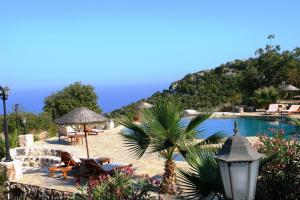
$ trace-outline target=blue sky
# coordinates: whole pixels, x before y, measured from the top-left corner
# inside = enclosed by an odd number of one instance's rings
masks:
[[[204,1],[170,1],[153,0],[149,1],[95,1],[57,0],[45,1],[37,0],[17,1],[0,1],[0,72],[2,76],[0,84],[9,86],[12,91],[12,103],[23,100],[27,107],[31,107],[29,95],[32,91],[42,94],[31,101],[37,101],[38,106],[31,109],[35,111],[40,110],[45,96],[75,81],[79,81],[94,85],[100,97],[100,104],[108,111],[168,87],[170,83],[181,78],[188,73],[215,67],[223,63],[237,58],[242,59],[253,56],[256,49],[264,46],[267,42],[266,37],[270,34],[276,34],[274,42],[281,45],[283,49],[292,49],[300,44],[300,11],[300,2],[295,0],[277,1],[235,1],[231,0],[225,1],[210,0]]]

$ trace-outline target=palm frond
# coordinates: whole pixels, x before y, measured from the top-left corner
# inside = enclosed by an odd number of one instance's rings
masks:
[[[221,132],[216,132],[218,133],[215,133],[202,141],[196,144],[200,146],[206,144],[218,144],[225,138],[225,134]]]
[[[162,101],[154,107],[143,112],[142,122],[146,124],[149,129],[149,134],[151,138],[151,144],[150,149],[151,147],[152,152],[157,152],[165,150],[174,146],[179,142],[182,136],[182,131],[183,127],[182,116],[177,105],[175,103],[168,101]]]
[[[150,144],[150,139],[151,139],[148,133],[147,132],[147,128],[146,126],[142,126],[135,124],[128,118],[123,118],[118,122],[126,128],[121,132],[121,137],[122,135],[124,143],[125,147],[127,147],[129,151],[134,157],[139,158],[145,153]]]
[[[202,113],[204,114],[200,114],[195,117],[190,121],[185,129],[185,132],[188,133],[192,133],[192,135],[198,134],[202,132],[201,130],[195,131],[195,130],[197,127],[211,116],[211,113]]]
[[[189,149],[186,158],[186,160],[191,168],[187,169],[178,169],[178,173],[179,183],[183,190],[184,197],[187,199],[191,199],[195,198],[202,199],[206,199],[217,195],[218,194],[222,193],[222,185],[221,178],[218,165],[216,160],[211,156],[216,154],[217,148],[213,152],[212,149],[208,150],[205,146],[205,148],[194,147]]]

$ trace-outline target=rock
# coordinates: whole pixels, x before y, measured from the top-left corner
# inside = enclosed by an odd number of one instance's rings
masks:
[[[32,146],[34,142],[33,134],[27,134],[25,135],[19,135],[18,138],[19,146],[22,147],[28,146]]]
[[[6,177],[8,181],[15,180],[22,177],[23,173],[22,168],[22,162],[18,160],[14,160],[10,162],[0,162],[0,166],[5,170],[6,176]]]

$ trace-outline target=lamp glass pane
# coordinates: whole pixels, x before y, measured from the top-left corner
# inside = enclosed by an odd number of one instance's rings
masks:
[[[250,167],[250,173],[249,188],[250,186],[249,191],[249,199],[254,199],[255,197],[256,185],[257,181],[257,177],[259,164],[259,160],[251,162]]]
[[[225,192],[226,197],[232,199],[231,183],[230,178],[228,163],[227,163],[223,161],[219,161],[220,172],[221,174],[223,185]]]
[[[229,168],[230,172],[230,176],[232,184],[233,195],[233,199],[239,200],[243,200],[247,198],[248,188],[248,175],[249,163],[247,162],[232,162],[230,167]]]

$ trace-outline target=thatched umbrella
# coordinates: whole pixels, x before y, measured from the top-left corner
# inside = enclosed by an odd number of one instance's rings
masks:
[[[56,123],[60,125],[67,124],[83,124],[84,128],[85,140],[86,144],[87,156],[89,159],[89,153],[87,137],[86,124],[93,123],[109,121],[109,119],[95,112],[83,107],[78,107],[80,108],[76,108],[71,111],[63,116],[55,120]]]
[[[153,107],[153,105],[144,101],[141,101],[141,102],[137,104],[136,109],[137,107],[137,112],[135,117],[134,120],[134,121],[139,122],[140,120],[140,116],[143,109],[148,109]]]
[[[296,96],[291,97],[294,99],[300,99],[300,95],[296,95]]]
[[[284,84],[280,86],[280,90],[289,91],[296,91],[300,90],[300,89],[292,85],[288,85]]]
[[[291,97],[290,92],[293,91],[299,91],[300,89],[292,85],[288,85],[284,83],[279,87],[279,89],[284,91],[288,91],[289,95],[289,99]]]

